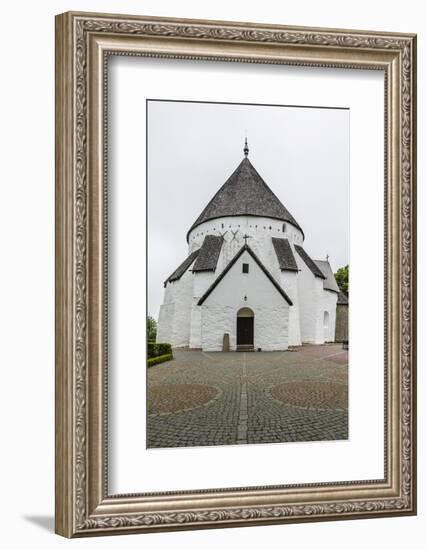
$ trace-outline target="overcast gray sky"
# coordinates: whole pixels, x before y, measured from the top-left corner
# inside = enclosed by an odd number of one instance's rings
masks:
[[[249,144],[249,159],[269,186],[295,218],[305,233],[304,247],[313,259],[324,259],[327,253],[334,272],[349,261],[349,110],[274,106],[148,101],[148,313],[157,319],[164,292],[163,282],[188,255],[186,236],[188,230],[209,201],[242,160],[245,134]]]

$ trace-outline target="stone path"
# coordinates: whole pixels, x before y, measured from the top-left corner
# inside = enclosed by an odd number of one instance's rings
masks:
[[[282,352],[226,353],[211,353],[175,350],[175,360],[148,368],[148,396],[147,448],[288,442],[297,441],[340,440],[348,438],[347,382],[348,378],[348,353],[338,344],[328,344],[323,346],[304,346],[293,351]]]

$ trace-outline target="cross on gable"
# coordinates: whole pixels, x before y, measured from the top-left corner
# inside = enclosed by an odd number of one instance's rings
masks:
[[[245,246],[247,246],[247,239],[252,238],[248,235],[246,233],[243,237],[243,238],[245,241]]]

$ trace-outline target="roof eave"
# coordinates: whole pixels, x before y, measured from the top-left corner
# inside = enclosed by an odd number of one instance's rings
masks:
[[[294,247],[296,251],[305,264],[314,276],[323,280],[326,280],[327,278],[322,272],[318,265],[315,262],[308,254],[302,246],[294,244]]]

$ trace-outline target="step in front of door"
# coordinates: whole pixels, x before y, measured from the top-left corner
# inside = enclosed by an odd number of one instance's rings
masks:
[[[255,350],[253,345],[245,345],[241,344],[243,345],[237,345],[236,347],[236,351],[239,352],[251,352],[255,351]]]

